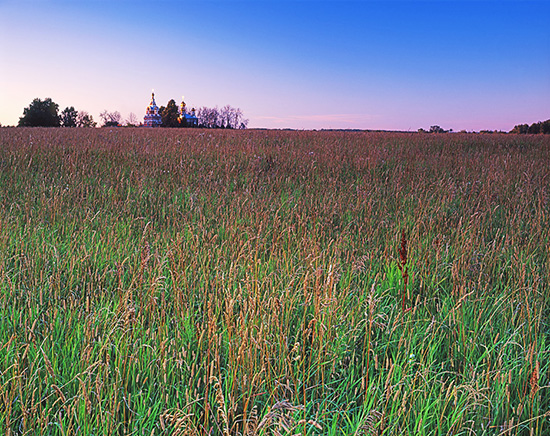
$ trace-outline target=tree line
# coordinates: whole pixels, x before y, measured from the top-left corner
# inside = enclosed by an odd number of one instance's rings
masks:
[[[18,126],[67,127],[96,127],[97,123],[87,111],[77,111],[73,106],[67,107],[59,114],[59,105],[48,98],[42,100],[36,97],[28,107],[24,109],[23,115],[19,120]],[[218,128],[243,129],[247,127],[249,121],[244,118],[242,110],[228,105],[220,108],[201,107],[194,112],[198,120],[197,127],[206,128]],[[185,118],[181,118],[175,100],[171,98],[166,106],[161,106],[159,112],[161,116],[161,127],[193,127],[188,125]],[[142,125],[135,113],[130,113],[127,119],[123,120],[119,111],[110,112],[105,109],[100,115],[102,126],[106,127],[123,125],[133,127]],[[550,120],[530,124],[518,124],[508,133],[517,134],[550,134]],[[446,130],[435,124],[427,131],[423,129],[417,129],[421,133],[443,133],[452,132],[452,129]]]
[[[27,127],[96,127],[97,123],[87,111],[77,111],[72,105],[59,112],[59,105],[48,98],[42,100],[36,97],[23,112],[23,116],[19,120],[18,126]],[[242,110],[227,105],[222,108],[214,107],[215,108],[202,107],[195,111],[198,122],[196,127],[211,128],[245,129],[249,122],[244,117]],[[190,127],[185,118],[181,118],[175,100],[171,99],[166,106],[161,106],[159,111],[162,123],[160,127]],[[120,112],[103,110],[100,114],[101,126],[106,127],[115,127],[124,125],[130,127],[136,127],[142,125],[137,116],[132,112],[124,121]]]
[[[35,98],[28,107],[23,110],[23,115],[19,120],[18,126],[37,127],[35,126],[48,127],[94,127],[97,125],[92,116],[85,111],[77,111],[73,106],[67,107],[59,114],[59,105],[51,100],[51,98],[47,98],[43,100]]]
[[[509,133],[514,134],[550,134],[550,120],[536,122],[530,125],[526,124],[520,124],[515,126]],[[452,129],[448,130],[442,129],[439,125],[435,125],[430,127],[429,132],[422,128],[418,129],[418,133],[443,133],[452,132]],[[507,133],[502,131],[496,131],[482,130],[478,133]],[[461,133],[466,133],[466,131],[461,131]]]
[[[454,131],[452,130],[454,129],[445,130],[441,127],[438,125],[434,125],[430,127],[429,131],[424,130],[426,129],[420,128],[419,127],[418,132],[421,133],[446,133]]]
[[[509,133],[522,134],[550,134],[550,119],[542,122],[534,123],[530,125],[526,124],[520,124],[515,126]]]
[[[197,127],[206,128],[217,128],[240,129],[246,128],[248,124],[248,120],[244,118],[243,111],[239,108],[234,108],[229,105],[227,105],[222,108],[214,107],[215,108],[203,107],[193,111],[197,119]],[[192,127],[192,125],[188,125],[186,118],[180,118],[179,109],[174,99],[170,99],[166,106],[160,106],[159,111],[162,123],[160,127]]]

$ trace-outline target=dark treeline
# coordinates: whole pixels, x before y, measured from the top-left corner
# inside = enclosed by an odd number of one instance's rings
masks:
[[[186,114],[192,117],[182,116],[174,99],[170,99],[166,106],[161,106],[159,110],[162,121],[161,127],[185,127],[218,128],[241,129],[247,128],[248,120],[244,118],[241,108],[234,108],[229,105],[219,108],[217,106],[213,108],[205,107],[200,107],[197,111],[194,107]]]
[[[160,111],[162,122],[161,127],[190,127],[243,129],[247,127],[249,121],[244,118],[242,110],[228,105],[218,108],[200,107],[197,111],[193,108],[189,114],[191,118],[181,116],[175,100],[171,99],[166,106],[161,106]],[[18,126],[27,127],[95,127],[98,125],[87,111],[77,111],[73,106],[67,107],[59,114],[59,105],[49,98],[41,99],[35,98],[24,111],[18,122]],[[123,121],[120,112],[116,111],[112,112],[105,110],[100,115],[102,126],[107,127],[111,126],[115,127],[123,125],[133,127],[142,125],[134,113],[130,113],[127,119]],[[518,124],[508,133],[515,134],[550,134],[550,119],[531,124]],[[423,129],[417,129],[421,133],[443,133],[452,132],[452,129],[446,130],[435,124],[427,131]],[[482,131],[479,133],[493,133],[489,131]]]
[[[43,100],[35,98],[23,112],[23,116],[19,120],[18,126],[29,127],[95,127],[96,123],[91,115],[84,111],[77,111],[73,106],[67,107],[59,114],[59,105],[51,100],[51,98],[47,98]]]
[[[509,133],[522,134],[550,134],[550,119],[545,121],[531,124],[532,125],[524,124],[520,124],[515,126]]]
[[[228,105],[221,108],[200,107],[197,111],[193,108],[188,114],[190,117],[181,116],[175,100],[171,99],[166,106],[161,106],[159,111],[162,119],[161,127],[191,127],[214,128],[245,129],[248,124],[248,120],[244,118],[242,110]],[[36,98],[24,110],[17,126],[26,127],[96,127],[97,125],[92,116],[85,111],[78,111],[72,106],[65,108],[60,114],[59,105],[50,98],[44,99]],[[130,113],[127,119],[123,120],[122,115],[117,111],[109,111],[105,110],[100,113],[101,127],[115,127],[124,125],[130,127],[134,127],[142,125],[134,113]]]
[[[246,128],[248,124],[248,120],[244,118],[242,111],[238,108],[234,108],[228,105],[227,105],[222,108],[215,107],[215,108],[202,107],[197,110],[196,115],[198,119],[199,127],[210,128],[223,128],[242,129]]]

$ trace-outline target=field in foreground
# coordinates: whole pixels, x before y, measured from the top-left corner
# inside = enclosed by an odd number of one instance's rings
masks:
[[[115,129],[16,129],[0,129],[0,427],[5,435],[125,435],[541,435],[550,434],[549,354],[550,350],[550,138],[545,136],[461,135]]]

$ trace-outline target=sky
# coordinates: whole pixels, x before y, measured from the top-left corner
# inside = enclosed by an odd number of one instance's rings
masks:
[[[174,98],[178,104],[183,94],[188,107],[231,105],[242,109],[250,127],[310,129],[335,128],[397,130],[415,130],[436,125],[456,131],[511,130],[516,124],[550,120],[550,0],[528,1],[427,1],[201,0],[69,0],[0,0],[0,124],[15,125],[33,98],[51,98],[62,109],[68,106],[91,113],[97,122],[101,111],[119,111],[125,120],[132,111],[142,121],[153,90],[159,107]]]

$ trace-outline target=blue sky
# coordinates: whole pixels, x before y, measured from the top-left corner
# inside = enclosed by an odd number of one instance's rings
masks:
[[[227,104],[242,108],[252,127],[291,128],[348,128],[414,130],[436,124],[456,130],[511,129],[515,124],[550,119],[550,1],[323,1],[243,1],[116,1],[0,0],[0,124],[16,124],[24,109],[34,97],[50,97],[63,108],[71,105],[91,113],[97,119],[101,110],[118,111],[126,118],[131,111],[142,119],[153,87],[159,106],[174,98],[178,103],[183,94],[189,106],[223,106]]]

